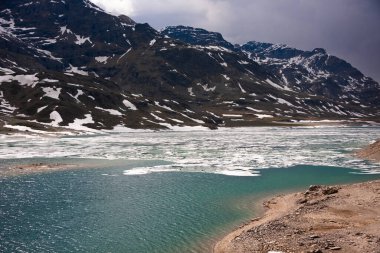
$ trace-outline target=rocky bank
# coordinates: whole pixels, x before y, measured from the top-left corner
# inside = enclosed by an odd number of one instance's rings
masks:
[[[253,220],[247,225],[241,227],[227,236],[216,244],[214,248],[214,253],[271,252],[311,252],[315,253],[324,252],[373,252],[380,252],[380,180],[350,185],[338,186],[312,186],[305,192],[276,197],[264,203],[267,210],[263,217]]]

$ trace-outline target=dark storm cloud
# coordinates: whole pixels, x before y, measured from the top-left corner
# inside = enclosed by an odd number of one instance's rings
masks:
[[[329,53],[345,59],[366,74],[380,81],[380,1],[376,0],[246,0],[117,0],[92,0],[95,2],[112,11],[117,11],[125,13],[139,22],[147,22],[157,29],[170,25],[176,25],[181,24],[204,28],[222,33],[226,39],[234,43],[242,43],[252,40],[276,43],[284,43],[294,47],[306,50],[311,50],[316,47],[326,48]]]

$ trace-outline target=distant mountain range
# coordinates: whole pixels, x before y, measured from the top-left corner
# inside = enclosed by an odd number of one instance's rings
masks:
[[[112,129],[117,126],[133,128],[165,129],[180,126],[202,126],[213,128],[224,126],[247,126],[281,124],[302,119],[357,119],[378,121],[380,114],[380,85],[343,60],[328,54],[322,49],[315,49],[310,52],[298,50],[284,45],[275,45],[267,43],[249,42],[243,45],[234,45],[225,40],[221,34],[201,29],[181,26],[170,27],[158,32],[147,24],[138,24],[128,17],[108,14],[87,0],[41,0],[37,1],[15,0],[0,1],[0,128],[36,131],[57,129],[62,127],[79,130]]]

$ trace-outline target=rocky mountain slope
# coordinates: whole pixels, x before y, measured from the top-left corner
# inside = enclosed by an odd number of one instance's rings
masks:
[[[284,45],[276,45],[267,43],[249,42],[239,48],[248,55],[252,59],[279,77],[285,84],[293,86],[297,90],[327,97],[334,99],[349,101],[354,101],[360,104],[374,105],[379,106],[380,102],[379,84],[370,78],[365,76],[358,70],[345,61],[329,54],[323,48],[317,48],[312,51],[303,51]]]
[[[304,51],[287,46],[283,44],[274,44],[252,41],[242,45],[237,45],[233,46],[223,38],[220,34],[196,28],[180,26],[167,27],[162,33],[179,40],[196,45],[201,45],[216,46],[221,45],[232,50],[243,53],[261,66],[268,72],[274,75],[279,79],[279,83],[292,89],[299,92],[308,92],[306,93],[343,101],[348,104],[352,101],[363,106],[368,105],[380,106],[380,85],[372,79],[363,75],[361,72],[345,61],[334,56],[328,54],[325,49],[320,48],[316,48],[312,51]]]
[[[189,37],[185,27],[176,27],[159,32],[146,24],[138,24],[126,16],[112,16],[86,0],[59,0],[49,1],[5,0],[0,2],[0,128],[38,131],[61,127],[80,130],[103,129],[112,129],[117,126],[158,129],[180,126],[203,126],[213,128],[220,126],[260,125],[299,119],[317,118],[322,119],[345,119],[355,117],[379,117],[378,100],[373,91],[379,91],[379,85],[359,72],[346,74],[356,79],[349,90],[344,82],[337,83],[339,93],[327,93],[320,82],[310,86],[295,71],[292,78],[278,74],[291,72],[292,66],[277,70],[263,63],[265,59],[258,60],[257,49],[249,46],[237,48],[224,40],[220,34],[194,29],[194,35]],[[335,79],[344,78],[342,74],[337,73]]]

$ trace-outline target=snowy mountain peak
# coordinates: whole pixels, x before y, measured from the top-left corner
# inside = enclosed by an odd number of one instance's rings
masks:
[[[129,17],[125,15],[120,15],[119,17],[120,19],[123,23],[124,24],[134,26],[132,25],[136,25],[136,22],[132,19]]]
[[[312,50],[312,53],[315,54],[321,54],[326,55],[327,53],[325,49],[321,48],[314,48],[316,49]]]
[[[42,0],[38,1],[22,0],[0,1],[0,130],[11,129],[43,130],[62,127],[77,130],[112,129],[118,126],[159,129],[189,126],[195,127],[244,126],[279,124],[296,119],[345,119],[355,117],[379,117],[379,85],[346,62],[319,50],[307,52],[279,44],[251,42],[241,46],[235,46],[225,40],[221,34],[202,29],[182,26],[169,27],[159,33],[147,24],[136,23],[128,17],[110,15],[86,0]]]

